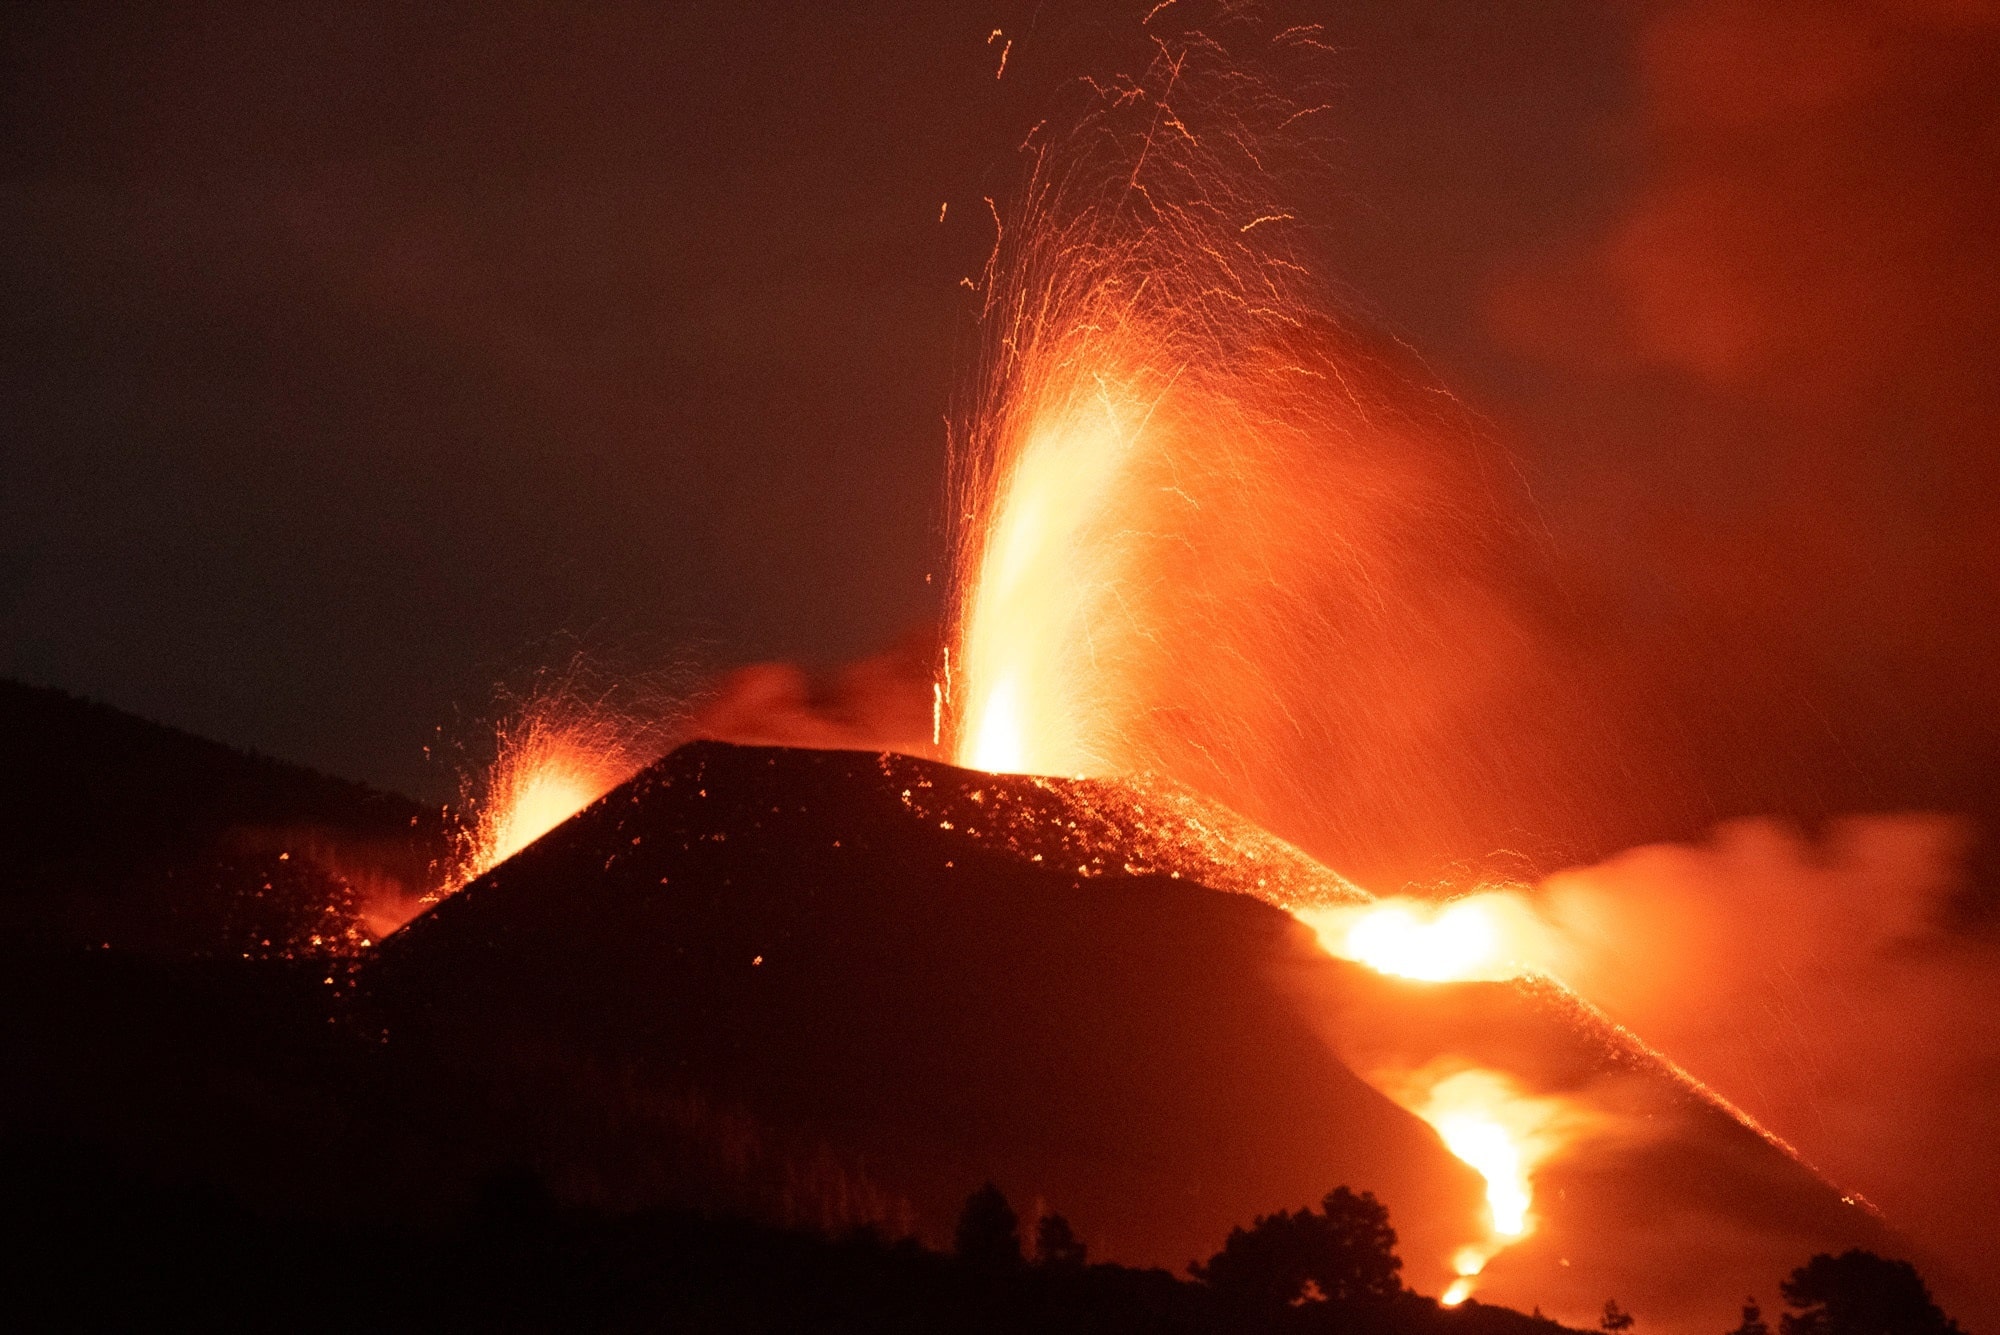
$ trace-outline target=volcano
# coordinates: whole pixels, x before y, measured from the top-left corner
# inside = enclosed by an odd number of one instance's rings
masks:
[[[1481,1179],[1425,1124],[1361,1075],[1455,1060],[1506,1073],[1522,1090],[1571,1110],[1560,1148],[1538,1173],[1535,1232],[1486,1266],[1479,1295],[1581,1321],[1613,1295],[1665,1330],[1701,1328],[1812,1252],[1857,1246],[1908,1254],[1881,1221],[1588,1006],[1550,982],[1410,983],[1329,956],[1280,905],[1362,895],[1344,880],[1209,803],[1156,785],[1001,776],[892,755],[697,744],[685,745],[382,943],[362,968],[363,1014],[390,1051],[482,1092],[479,1137],[536,1166],[561,1196],[622,1209],[669,1201],[833,1228],[870,1223],[941,1242],[968,1191],[990,1177],[1015,1200],[1064,1213],[1102,1257],[1179,1269],[1251,1216],[1313,1201],[1337,1183],[1374,1191],[1391,1209],[1413,1287],[1443,1290],[1455,1251],[1482,1227]]]

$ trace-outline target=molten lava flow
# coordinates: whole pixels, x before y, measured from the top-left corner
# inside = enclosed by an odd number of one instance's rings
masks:
[[[1472,1293],[1477,1277],[1495,1254],[1533,1231],[1533,1170],[1569,1137],[1576,1114],[1559,1101],[1525,1095],[1501,1072],[1438,1063],[1413,1074],[1375,1072],[1370,1080],[1434,1129],[1449,1151],[1485,1179],[1488,1217],[1485,1238],[1459,1249],[1452,1258],[1453,1279],[1442,1298],[1446,1305],[1457,1305]],[[1312,928],[1326,952],[1389,975],[1427,982],[1503,981],[1536,973],[1531,961],[1548,953],[1540,922],[1516,893],[1489,891],[1433,905],[1405,898],[1294,908],[1293,914]]]
[[[1486,891],[1436,904],[1405,897],[1387,898],[1365,903],[1296,908],[1293,914],[1312,928],[1326,952],[1387,974],[1424,981],[1502,981],[1542,971],[1550,955],[1547,931],[1520,895],[1504,891]]]
[[[1523,1095],[1509,1078],[1494,1071],[1443,1066],[1386,1082],[1405,1105],[1432,1126],[1451,1153],[1477,1171],[1486,1183],[1487,1237],[1460,1249],[1452,1259],[1457,1276],[1442,1298],[1448,1306],[1461,1302],[1472,1292],[1476,1278],[1495,1254],[1533,1232],[1533,1172],[1570,1134],[1571,1114],[1559,1101]]]

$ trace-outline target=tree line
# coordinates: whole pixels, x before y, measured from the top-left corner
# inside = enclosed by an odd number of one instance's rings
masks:
[[[92,1330],[191,1325],[218,1331],[372,1332],[535,1331],[827,1332],[996,1335],[1314,1335],[1567,1335],[1553,1320],[1471,1300],[1451,1309],[1406,1289],[1387,1209],[1370,1194],[1337,1187],[1316,1206],[1259,1216],[1182,1274],[1093,1261],[1080,1233],[1059,1213],[1024,1222],[994,1184],[970,1193],[946,1251],[865,1228],[839,1237],[675,1209],[616,1215],[564,1206],[530,1170],[489,1177],[466,1206],[432,1225],[267,1217],[210,1189],[162,1182],[69,1141],[0,1134],[0,1192],[16,1225],[0,1258],[0,1329]],[[1812,1258],[1778,1285],[1786,1305],[1775,1335],[1960,1335],[1907,1263],[1856,1252]],[[1754,1301],[1730,1335],[1774,1335]],[[1606,1304],[1605,1335],[1624,1335],[1636,1322],[1615,1304]]]

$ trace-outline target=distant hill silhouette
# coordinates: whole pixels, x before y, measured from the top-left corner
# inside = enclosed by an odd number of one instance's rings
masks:
[[[11,795],[0,810],[0,929],[51,944],[104,945],[182,955],[281,951],[313,937],[366,936],[369,903],[418,893],[443,846],[438,814],[408,800],[199,737],[46,688],[0,680],[0,761]]]

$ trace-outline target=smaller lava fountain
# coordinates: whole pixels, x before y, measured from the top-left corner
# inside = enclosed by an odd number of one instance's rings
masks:
[[[464,781],[463,813],[456,859],[442,894],[453,892],[531,844],[629,778],[664,750],[660,725],[639,722],[606,699],[586,696],[564,680],[531,692],[495,730],[495,757],[483,772]]]

